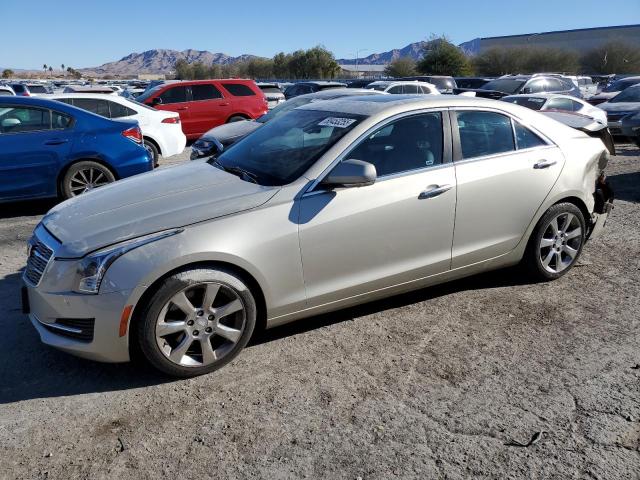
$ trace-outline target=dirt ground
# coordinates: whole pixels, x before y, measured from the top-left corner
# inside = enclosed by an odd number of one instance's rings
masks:
[[[26,258],[25,241],[51,201],[0,206],[0,478],[133,478],[390,479],[394,478],[599,479],[640,479],[640,153],[636,147],[620,146],[608,169],[618,199],[603,236],[588,243],[579,264],[570,274],[553,283],[524,284],[515,270],[500,271],[284,326],[259,336],[235,361],[217,373],[179,382],[131,365],[104,365],[78,359],[44,346],[19,308],[20,271]]]

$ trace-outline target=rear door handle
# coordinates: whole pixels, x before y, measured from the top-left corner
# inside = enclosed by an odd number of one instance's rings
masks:
[[[52,146],[59,145],[66,143],[68,143],[68,140],[66,139],[53,139],[48,141],[47,141],[43,144]]]
[[[224,102],[219,104],[221,106],[229,106],[229,103],[228,102]]]
[[[444,193],[452,188],[452,185],[431,185],[424,191],[420,193],[418,199],[428,199],[436,197]]]
[[[541,160],[534,164],[533,168],[536,169],[545,169],[550,167],[556,164],[558,162],[555,160]]]

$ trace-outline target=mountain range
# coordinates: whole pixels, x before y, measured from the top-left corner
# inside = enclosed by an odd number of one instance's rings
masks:
[[[160,74],[165,74],[173,70],[176,61],[183,59],[189,63],[200,62],[206,65],[218,64],[225,65],[247,60],[258,57],[246,54],[235,57],[220,53],[190,49],[181,51],[166,49],[155,49],[139,53],[132,53],[116,61],[110,62],[96,67],[80,69],[83,73],[97,76],[112,75],[122,75],[143,73]],[[372,54],[358,59],[358,63],[364,65],[375,65],[386,64],[400,57],[409,57],[416,60],[421,58],[424,42],[416,42],[399,49],[395,49],[385,52]],[[356,59],[337,59],[339,64],[356,64]]]

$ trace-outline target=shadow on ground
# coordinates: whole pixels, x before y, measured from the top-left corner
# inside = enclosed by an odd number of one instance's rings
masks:
[[[104,364],[77,358],[41,344],[38,335],[26,315],[21,313],[19,289],[20,285],[20,274],[13,274],[0,280],[1,307],[7,313],[0,321],[0,326],[4,333],[0,340],[0,349],[3,353],[3,361],[0,367],[0,404],[9,403],[33,399],[132,389],[174,381],[174,379],[163,376],[144,363]],[[521,276],[511,270],[501,270],[377,301],[331,313],[310,318],[255,334],[249,347],[296,335],[363,316],[416,303],[470,289],[495,288],[510,285],[522,284]]]
[[[640,203],[640,172],[633,172],[629,173],[626,173],[608,176],[607,179],[614,191],[614,205],[616,200],[622,200],[631,202]]]
[[[35,200],[16,202],[6,203],[0,204],[0,218],[11,218],[29,216],[43,215],[61,200],[55,199],[46,199],[44,200]]]

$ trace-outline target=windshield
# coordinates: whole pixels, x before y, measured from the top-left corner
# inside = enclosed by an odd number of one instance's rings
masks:
[[[640,82],[640,80],[621,79],[613,82],[602,90],[604,92],[616,92],[624,90],[628,87],[636,84]]]
[[[385,91],[385,89],[390,85],[385,83],[386,84],[371,84],[366,87],[367,89],[372,90],[381,91]]]
[[[341,112],[326,112],[305,109],[290,111],[241,140],[216,158],[222,168],[242,170],[250,177],[254,178],[258,184],[272,186],[288,184],[300,177],[314,162],[341,138],[350,131],[365,117]],[[215,163],[216,159],[209,162]]]
[[[517,104],[529,108],[533,110],[540,110],[546,101],[546,98],[532,97],[518,97],[508,96],[503,98],[500,100],[504,101]]]
[[[272,109],[267,113],[259,117],[256,121],[260,123],[265,123],[279,117],[288,112],[300,106],[310,103],[315,99],[311,98],[313,97],[299,96],[281,103]]]
[[[632,87],[624,90],[617,95],[608,102],[610,103],[633,102],[640,102],[640,87]]]
[[[526,82],[522,80],[508,79],[497,79],[484,84],[479,90],[491,90],[511,94],[517,93],[524,84]]]

